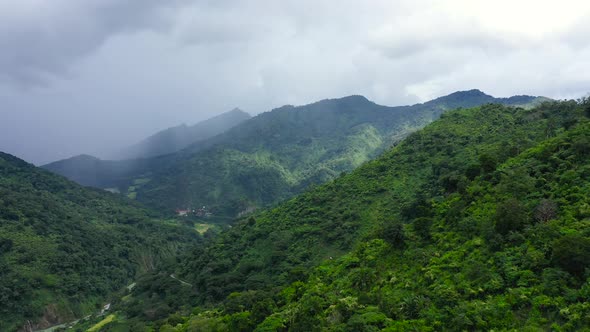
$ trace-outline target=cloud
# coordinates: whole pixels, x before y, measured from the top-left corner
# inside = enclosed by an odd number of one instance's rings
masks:
[[[172,13],[183,2],[176,0],[132,0],[128,1],[108,0],[54,0],[50,1],[38,0],[8,0],[0,3],[0,74],[0,80],[8,81],[23,86],[41,84],[52,76],[68,74],[69,67],[81,57],[92,54],[109,38],[114,35],[145,29],[165,29],[171,25]]]
[[[45,162],[79,153],[99,154],[111,147],[130,144],[158,130],[184,122],[193,123],[238,106],[254,114],[286,104],[305,104],[321,99],[360,93],[381,104],[396,105],[420,102],[458,90],[478,88],[497,96],[520,94],[544,95],[556,98],[580,96],[590,91],[590,25],[587,19],[590,13],[590,2],[569,0],[555,1],[411,0],[285,0],[279,1],[251,0],[4,0],[0,5],[0,150],[8,150],[37,162]]]

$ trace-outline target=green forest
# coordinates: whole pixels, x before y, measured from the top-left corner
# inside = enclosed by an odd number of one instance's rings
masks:
[[[440,119],[413,134],[375,160],[277,206],[237,221],[232,227],[198,245],[178,262],[143,276],[134,290],[115,304],[120,314],[103,331],[149,330],[158,331],[352,331],[501,330],[544,330],[575,331],[590,328],[590,285],[588,281],[590,258],[590,102],[586,99],[577,101],[547,102],[530,110],[493,104],[447,112]],[[189,285],[166,287],[163,281],[168,273],[175,273]]]
[[[253,189],[263,202],[280,202],[212,228],[195,218],[170,218],[166,210],[152,209],[122,195],[82,186],[7,154],[0,154],[0,331],[43,328],[71,321],[73,331],[334,331],[542,330],[573,331],[590,329],[590,100],[584,100],[548,101],[523,108],[496,103],[445,111],[439,119],[390,143],[387,149],[379,126],[364,126],[366,119],[353,126],[345,144],[350,149],[329,160],[334,168],[324,178],[299,184],[299,190],[283,192],[283,180],[322,159],[287,141],[311,136],[309,144],[331,149],[343,143],[327,134],[341,127],[325,128],[329,121],[303,132],[284,126],[302,116],[335,118],[343,100],[324,101],[331,107],[285,110],[280,121],[270,113],[263,124],[257,122],[231,145],[213,146],[199,155],[199,147],[190,163],[237,177],[264,180],[234,187],[235,179],[223,183],[222,193]],[[284,139],[268,140],[260,131],[274,123]],[[300,165],[275,176],[272,170],[296,161]],[[173,174],[154,181],[174,188]],[[367,103],[360,97],[353,97],[344,104]],[[99,314],[105,303],[111,304],[107,313]],[[345,156],[347,166],[334,166]],[[362,107],[350,112],[364,114]]]
[[[508,105],[533,105],[545,100],[541,97],[517,96],[506,98],[495,98],[478,90],[461,91],[421,104],[409,106],[389,107],[376,104],[361,96],[328,99],[302,106],[285,106],[261,114],[230,129],[223,134],[199,141],[176,153],[144,159],[116,161],[105,161],[87,156],[80,156],[43,166],[49,170],[65,176],[81,184],[102,188],[112,188],[160,211],[171,213],[176,209],[206,206],[217,216],[233,218],[241,213],[255,208],[268,207],[302,192],[311,185],[321,184],[355,168],[378,155],[411,133],[434,121],[445,111],[459,107],[471,107],[493,102]]]
[[[199,241],[199,237],[189,228],[175,223],[161,221],[159,215],[133,202],[97,189],[84,188],[63,178],[36,167],[8,154],[0,153],[0,331],[13,331],[30,321],[33,327],[53,324],[85,316],[94,312],[106,302],[112,293],[133,282],[138,275],[156,269]]]
[[[117,0],[0,0],[0,332],[590,332],[590,0],[550,1],[291,0],[287,1]]]

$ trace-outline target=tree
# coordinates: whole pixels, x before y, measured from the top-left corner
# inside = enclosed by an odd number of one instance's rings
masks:
[[[583,277],[586,267],[590,266],[590,239],[578,234],[568,234],[557,240],[553,246],[553,254],[552,259],[555,264],[577,277]]]
[[[8,252],[12,249],[13,245],[13,240],[6,238],[0,238],[0,255],[1,255]]]
[[[590,139],[587,137],[582,136],[582,137],[577,138],[573,143],[573,148],[576,153],[581,156],[585,157],[589,155],[590,155]]]
[[[590,117],[590,97],[584,97],[579,100],[579,104],[581,104],[584,110],[584,113],[586,117]]]
[[[482,153],[479,157],[479,163],[481,168],[484,173],[490,173],[495,170],[497,165],[497,161],[494,157],[487,153]]]
[[[427,217],[431,216],[433,212],[431,204],[426,200],[427,194],[424,192],[418,192],[416,198],[408,204],[403,205],[400,213],[403,219],[408,222],[416,218],[423,217]]]
[[[529,175],[529,170],[525,167],[517,167],[505,170],[501,176],[500,185],[499,183],[498,189],[499,193],[508,195],[514,197],[523,197],[527,195],[535,190],[535,179]]]
[[[495,229],[499,234],[505,235],[512,231],[520,231],[528,221],[528,215],[526,209],[517,199],[512,198],[500,203],[499,203],[496,209],[495,220]]]
[[[473,180],[478,176],[481,174],[481,170],[482,168],[480,164],[470,164],[465,171],[465,175],[469,180]]]
[[[402,222],[396,221],[391,221],[389,222],[385,222],[382,227],[381,233],[381,237],[395,248],[401,248],[405,247],[405,242],[406,238]]]
[[[556,203],[552,201],[547,199],[543,199],[535,209],[534,216],[535,220],[539,222],[546,222],[553,219],[557,216],[557,207]]]
[[[431,236],[431,232],[430,234],[432,223],[432,219],[428,218],[422,217],[414,220],[414,230],[416,234],[424,240],[429,240]]]

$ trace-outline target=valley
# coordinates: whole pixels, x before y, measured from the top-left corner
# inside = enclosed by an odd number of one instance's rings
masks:
[[[433,121],[446,111],[460,107],[470,107],[491,103],[530,107],[545,100],[541,97],[519,96],[508,98],[495,98],[478,90],[457,92],[425,103],[409,106],[389,107],[378,105],[361,96],[354,96],[325,100],[299,107],[285,106],[246,120],[222,134],[195,143],[176,153],[151,158],[119,161],[105,161],[87,156],[80,156],[42,166],[83,185],[118,191],[153,208],[170,213],[187,207],[208,206],[213,215],[223,218],[233,218],[249,210],[270,206],[304,191],[308,186],[321,184],[356,168],[397,143],[408,135]]]
[[[314,1],[0,0],[0,332],[281,332],[590,331],[590,29],[589,1],[405,1]]]
[[[388,133],[390,148],[381,132],[387,123],[356,124],[342,146],[331,132],[340,130],[338,123],[315,130],[306,124],[290,132],[283,125],[296,122],[300,112],[312,118],[325,116],[326,109],[345,110],[353,103],[368,104],[364,98],[331,100],[300,110],[290,108],[277,114],[288,119],[277,123],[277,130],[260,135],[270,122],[241,124],[259,135],[250,137],[244,128],[231,144],[224,135],[208,148],[181,151],[178,155],[162,157],[169,166],[211,169],[209,183],[217,183],[213,174],[238,174],[251,165],[242,158],[251,153],[257,171],[247,178],[258,181],[242,188],[269,195],[256,202],[268,202],[272,207],[246,205],[239,216],[217,215],[218,207],[181,208],[172,213],[151,204],[146,207],[137,202],[152,183],[168,183],[178,190],[196,187],[189,173],[173,172],[159,179],[142,176],[133,180],[133,196],[84,187],[6,154],[1,155],[2,222],[0,226],[2,277],[4,309],[0,313],[3,329],[14,330],[26,321],[35,329],[71,327],[78,330],[115,331],[210,331],[345,330],[405,330],[517,328],[559,326],[569,330],[585,326],[577,317],[585,315],[585,268],[590,262],[590,243],[586,236],[589,213],[588,168],[590,108],[587,98],[576,101],[543,101],[527,107],[493,104],[445,110],[419,128],[392,122],[400,131]],[[268,164],[274,164],[301,193],[277,194],[282,182],[269,182]],[[331,171],[304,186],[296,173],[305,174],[321,159]],[[230,181],[218,190],[233,192],[244,183]],[[109,298],[109,316],[87,316],[97,312]],[[556,288],[573,295],[564,299],[554,292]],[[363,107],[354,116],[371,117]],[[184,188],[173,178],[183,173]],[[574,314],[564,315],[563,306]],[[96,165],[103,161],[86,158]],[[215,165],[224,159],[224,168]]]
[[[191,229],[175,222],[162,222],[159,215],[127,199],[99,190],[85,188],[27,163],[11,155],[0,153],[0,285],[1,293],[0,330],[11,331],[29,321],[34,330],[85,316],[101,305],[105,298],[132,280],[139,271],[147,271],[200,241],[199,236]]]
[[[357,169],[269,209],[244,218],[180,258],[179,263],[143,276],[128,297],[114,306],[123,313],[110,327],[122,330],[151,326],[162,331],[239,330],[273,331],[282,330],[433,330],[555,328],[576,330],[585,326],[586,276],[583,267],[590,263],[590,243],[587,237],[589,196],[590,108],[587,100],[545,103],[529,110],[498,105],[487,105],[445,113],[441,119],[409,136],[395,147]],[[165,282],[172,272],[188,284]]]

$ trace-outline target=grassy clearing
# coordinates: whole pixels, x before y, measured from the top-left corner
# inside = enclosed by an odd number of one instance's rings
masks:
[[[101,321],[93,326],[86,331],[88,332],[92,332],[99,331],[105,326],[110,323],[114,320],[116,316],[113,314],[111,314],[109,315]]]
[[[138,178],[133,180],[133,184],[137,186],[143,185],[151,181],[151,179],[149,178]]]
[[[199,224],[195,224],[195,230],[201,234],[203,234],[208,230],[214,226],[210,224],[201,223],[197,223]]]

